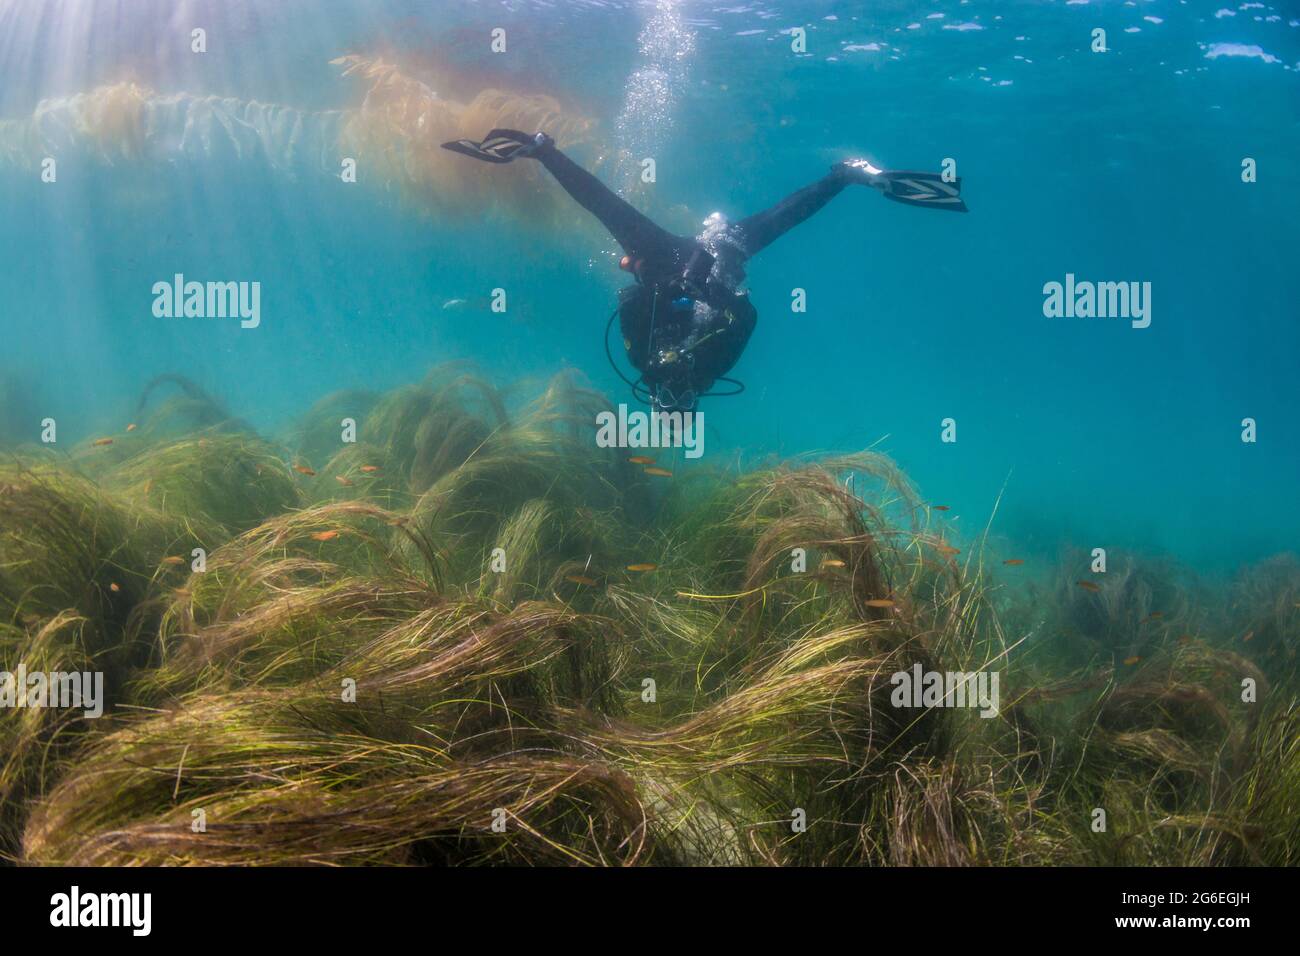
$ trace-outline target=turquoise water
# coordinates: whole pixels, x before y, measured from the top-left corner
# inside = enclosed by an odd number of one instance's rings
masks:
[[[329,62],[348,53],[384,58],[440,96],[464,103],[486,87],[550,96],[593,126],[573,155],[625,190],[633,172],[617,153],[656,159],[656,182],[627,196],[675,230],[686,231],[716,209],[739,219],[820,176],[832,162],[860,154],[885,167],[935,170],[954,159],[971,213],[957,217],[886,202],[856,187],[748,264],[760,324],[734,374],[749,386],[743,396],[706,401],[707,466],[727,460],[875,447],[886,452],[970,534],[982,529],[1002,495],[993,528],[1020,553],[1052,555],[1065,546],[1171,555],[1210,574],[1295,548],[1300,454],[1296,376],[1300,337],[1294,284],[1300,202],[1300,12],[1279,4],[1146,2],[714,3],[187,2],[0,2],[0,375],[10,382],[0,442],[35,441],[42,417],[58,419],[62,441],[95,437],[128,421],[143,382],[162,371],[189,375],[259,428],[275,433],[322,395],[342,388],[392,388],[449,359],[471,359],[500,381],[535,380],[575,367],[615,402],[633,401],[606,361],[601,334],[623,276],[611,240],[565,213],[553,225],[502,200],[451,215],[454,181],[403,191],[362,162],[355,185],[339,180],[339,129],[361,106],[367,87]],[[179,273],[196,280],[260,282],[261,322],[154,316],[152,286]],[[1044,317],[1044,285],[1078,279],[1151,283],[1151,321]],[[137,85],[150,118],[130,156],[79,128],[78,96],[127,80]],[[509,291],[505,315],[478,305],[496,287]],[[793,288],[807,290],[808,312],[791,312]],[[940,442],[942,419],[956,419],[957,442]],[[56,159],[57,181],[41,182],[42,159]],[[191,51],[193,27],[206,30],[207,52]],[[1242,442],[1242,419],[1257,421],[1258,441]],[[506,52],[490,50],[492,29],[505,29]],[[1105,29],[1106,53],[1091,51],[1095,28]],[[794,28],[806,30],[806,53],[793,52]],[[1244,159],[1255,160],[1257,182],[1242,182]]]

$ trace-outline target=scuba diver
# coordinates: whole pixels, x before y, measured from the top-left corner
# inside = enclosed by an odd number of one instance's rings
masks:
[[[742,354],[756,323],[757,313],[746,292],[739,291],[745,261],[822,208],[845,187],[853,183],[876,187],[890,200],[938,209],[966,212],[960,196],[960,177],[946,183],[939,173],[885,171],[860,158],[839,162],[827,175],[766,210],[732,223],[718,213],[711,214],[698,238],[679,237],[664,230],[563,154],[545,132],[531,135],[515,130],[494,128],[481,143],[464,139],[442,144],[444,148],[490,163],[503,164],[523,157],[538,160],[567,192],[602,223],[625,252],[619,267],[633,275],[637,283],[620,290],[618,307],[605,327],[607,353],[609,328],[617,314],[629,360],[641,375],[635,383],[619,372],[638,398],[649,402],[655,411],[693,411],[701,395],[737,395],[745,386],[725,376]],[[734,386],[729,392],[708,392],[718,380]]]

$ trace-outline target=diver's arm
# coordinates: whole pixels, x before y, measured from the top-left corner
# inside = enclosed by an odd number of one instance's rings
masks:
[[[489,162],[502,163],[529,156],[541,162],[568,194],[601,222],[628,255],[645,260],[649,263],[673,265],[694,247],[691,241],[667,232],[616,194],[589,172],[576,164],[558,149],[551,138],[542,132],[533,136],[514,130],[492,130],[481,144],[465,140],[444,144],[445,148]]]
[[[925,172],[893,172],[879,169],[866,160],[856,159],[836,164],[825,177],[794,193],[769,209],[746,218],[736,224],[736,232],[747,256],[752,256],[785,233],[816,213],[849,184],[868,185],[881,190],[886,198],[909,204],[963,212],[968,211],[960,196],[960,177],[948,183],[941,175]]]

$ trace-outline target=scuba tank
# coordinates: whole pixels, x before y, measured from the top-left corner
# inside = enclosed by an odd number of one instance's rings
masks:
[[[619,262],[620,269],[634,276],[639,284],[620,290],[620,305],[611,315],[606,328],[606,355],[617,373],[630,386],[638,399],[652,403],[660,388],[667,387],[669,394],[678,393],[672,402],[693,408],[697,399],[706,395],[734,395],[744,390],[743,384],[719,374],[735,362],[735,356],[720,363],[706,359],[705,364],[722,366],[705,374],[696,387],[688,385],[698,379],[696,348],[727,333],[747,307],[752,320],[752,309],[746,296],[723,289],[710,289],[710,279],[716,260],[705,248],[696,246],[679,274],[657,277],[646,274],[646,260],[625,254]],[[613,321],[624,314],[624,349],[641,375],[634,381],[622,374],[609,351],[608,336]],[[643,336],[632,331],[641,323],[630,325],[626,308],[637,302],[648,314]],[[708,391],[716,380],[734,387],[729,391]],[[635,346],[631,335],[637,334]]]

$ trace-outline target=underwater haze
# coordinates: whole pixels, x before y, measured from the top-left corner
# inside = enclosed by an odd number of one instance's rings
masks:
[[[132,736],[92,721],[0,724],[0,860],[41,863],[695,862],[1293,864],[1300,860],[1294,796],[1300,786],[1300,559],[1297,260],[1300,184],[1300,7],[1233,0],[715,0],[0,0],[0,670],[92,666],[107,673],[105,713],[139,721]],[[601,442],[600,414],[644,408],[613,312],[628,285],[619,244],[531,157],[496,166],[441,148],[496,128],[548,133],[567,156],[674,234],[696,237],[715,211],[733,222],[767,208],[847,160],[959,178],[965,214],[925,210],[852,185],[744,265],[757,328],[730,375],[744,391],[701,398],[703,452]],[[995,676],[983,712],[893,722],[886,676],[926,665]],[[390,711],[331,738],[312,735],[338,718],[315,690],[355,679],[362,696],[381,686]],[[187,831],[194,807],[267,826],[266,842],[204,844]],[[497,806],[534,821],[537,844],[466,837]],[[734,834],[806,806],[820,842]],[[229,284],[242,312],[190,315],[185,283]],[[242,754],[301,771],[287,792],[242,780]],[[425,795],[383,817],[368,788],[394,779]],[[315,834],[322,807],[364,820],[355,832]],[[1115,845],[1091,842],[1085,811],[1110,811]],[[950,826],[920,822],[937,805],[962,808]],[[166,791],[134,767],[165,767]],[[446,753],[407,748],[435,737]]]
[[[447,358],[468,358],[502,380],[577,368],[614,398],[632,401],[606,361],[601,334],[622,275],[612,239],[572,218],[545,227],[508,203],[444,214],[436,178],[406,190],[362,164],[356,184],[342,184],[328,140],[366,91],[330,61],[350,53],[384,57],[443,95],[468,99],[485,87],[548,95],[594,124],[583,159],[621,149],[656,158],[656,183],[628,197],[688,235],[714,210],[738,217],[768,206],[846,157],[866,156],[882,167],[933,169],[954,159],[971,214],[933,217],[851,190],[749,264],[759,328],[734,374],[748,391],[704,403],[712,457],[876,448],[893,456],[929,496],[949,504],[967,529],[980,530],[1003,494],[995,529],[1046,555],[1067,544],[1169,553],[1214,573],[1294,547],[1300,516],[1288,503],[1300,474],[1295,368],[1300,336],[1295,300],[1300,22],[1284,5],[1161,2],[707,3],[98,2],[4,3],[0,126],[5,374],[20,377],[31,412],[14,428],[28,440],[48,414],[76,437],[98,434],[128,416],[143,380],[180,369],[259,427],[277,426],[330,390],[390,387]],[[130,156],[76,134],[68,101],[128,80],[148,99],[217,97],[291,111],[296,130],[236,137],[183,128],[222,118],[174,115]],[[230,321],[154,317],[152,286],[179,273],[197,281],[260,281],[262,323],[254,330]],[[1044,317],[1043,285],[1078,280],[1151,283],[1150,327],[1119,320]],[[24,141],[35,118],[57,144],[58,185],[43,184]],[[501,315],[473,306],[502,287],[515,307]],[[639,172],[608,162],[599,174],[622,189]],[[191,27],[207,30],[207,53],[191,53]],[[806,53],[792,53],[792,27],[806,29]],[[1242,443],[1243,418],[1258,422],[1258,442]],[[792,289],[807,290],[807,312],[791,312]],[[943,419],[957,422],[957,442],[940,442]],[[504,54],[489,47],[495,27],[507,31]],[[1092,52],[1094,29],[1105,29],[1106,53]],[[1257,163],[1257,181],[1242,182],[1244,159]]]

